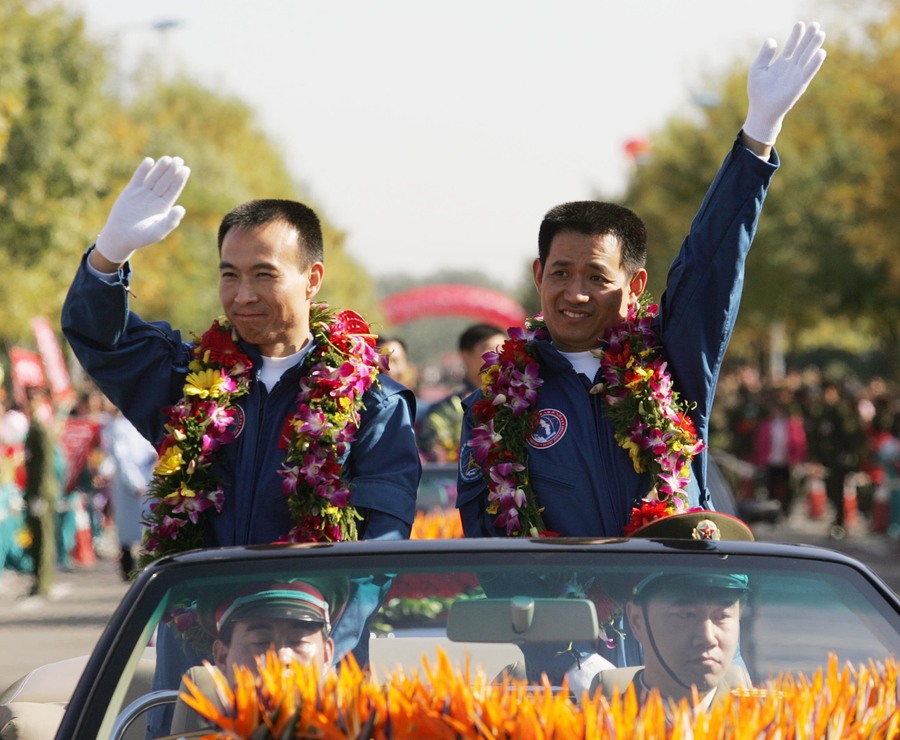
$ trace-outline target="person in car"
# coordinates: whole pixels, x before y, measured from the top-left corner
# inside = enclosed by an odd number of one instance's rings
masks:
[[[644,666],[603,670],[598,674],[593,687],[610,696],[617,687],[622,692],[631,681],[639,701],[643,701],[653,688],[666,700],[690,699],[696,689],[700,700],[697,708],[707,708],[734,689],[750,687],[749,676],[744,668],[734,662],[739,646],[742,605],[750,591],[749,576],[738,573],[678,573],[656,572],[641,580],[633,589],[625,610],[628,626],[643,649]]]
[[[202,623],[212,639],[213,665],[192,667],[186,675],[203,693],[206,698],[215,703],[217,695],[210,670],[216,670],[229,680],[233,680],[237,668],[249,668],[256,674],[259,658],[274,649],[286,665],[294,661],[318,667],[320,674],[332,669],[335,657],[335,647],[331,634],[332,626],[346,604],[349,592],[349,582],[344,578],[323,579],[302,579],[255,584],[230,595],[213,608],[201,602],[199,609]],[[203,719],[179,699],[174,711],[170,733],[188,732],[205,728]],[[183,680],[180,693],[188,693],[188,687]]]
[[[695,687],[700,696],[700,707],[707,707],[733,689],[751,686],[749,677],[739,658],[740,622],[743,604],[751,591],[749,576],[740,573],[678,572],[660,570],[648,574],[633,586],[625,605],[626,630],[639,643],[643,657],[643,665],[601,670],[591,682],[589,690],[611,695],[615,689],[624,690],[633,682],[638,700],[644,700],[651,689],[657,689],[664,699],[691,699]],[[696,511],[659,518],[643,526],[633,536],[647,539],[711,541],[753,541],[755,537],[749,526],[738,518],[720,512]]]
[[[146,438],[163,448],[150,492],[167,521],[152,520],[145,548],[151,556],[204,547],[343,539],[407,538],[412,527],[420,468],[413,427],[415,401],[412,393],[388,376],[364,320],[350,311],[331,315],[315,299],[325,278],[323,235],[317,214],[302,203],[278,199],[254,200],[238,206],[223,217],[218,232],[219,294],[226,320],[218,320],[194,343],[183,342],[181,333],[163,322],[148,323],[129,309],[132,254],[165,238],[181,221],[185,209],[176,204],[191,171],[178,156],[144,160],[112,208],[101,233],[82,258],[62,310],[62,328],[79,361],[100,388]],[[322,511],[354,509],[352,531],[334,532]],[[202,440],[183,439],[194,427],[183,422],[186,415],[204,432]],[[331,470],[337,476],[328,491],[314,487]],[[342,416],[320,400],[340,395]],[[337,425],[345,436],[326,436]],[[354,408],[357,416],[351,425],[346,418]]]
[[[683,497],[683,507],[712,508],[706,470],[707,452],[695,443],[685,459],[680,439],[662,432],[659,419],[672,420],[671,389],[684,404],[678,423],[706,440],[718,376],[739,308],[746,259],[771,179],[781,163],[773,146],[786,116],[825,61],[824,34],[817,23],[797,23],[776,59],[776,41],[769,39],[748,71],[749,106],[745,122],[707,194],[668,275],[658,314],[641,325],[637,319],[646,285],[647,228],[635,213],[616,204],[587,201],[566,203],[549,210],[541,223],[532,275],[541,300],[544,327],[509,339],[483,374],[484,387],[468,398],[461,440],[457,503],[466,536],[622,536],[645,499],[658,495]],[[600,344],[605,334],[629,320],[634,334],[652,328],[664,366],[655,382],[656,392],[647,396],[661,407],[652,422],[614,410],[650,372],[645,356],[628,357],[613,346],[602,358],[632,373],[631,380],[614,385],[601,370]],[[642,460],[646,451],[677,464],[653,477]]]

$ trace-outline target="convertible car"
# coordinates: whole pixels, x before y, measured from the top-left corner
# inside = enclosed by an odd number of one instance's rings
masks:
[[[335,669],[314,684],[332,698],[306,703],[318,712],[310,721],[345,723],[348,734],[340,736],[333,725],[329,736],[353,737],[350,716],[362,712],[357,729],[379,725],[384,737],[401,737],[430,690],[436,696],[417,736],[431,736],[436,722],[448,722],[448,737],[524,736],[514,723],[554,712],[608,712],[619,691],[601,700],[607,671],[633,675],[645,663],[644,648],[629,623],[627,605],[653,581],[673,583],[689,575],[740,585],[740,636],[733,662],[742,679],[732,693],[761,707],[805,686],[814,687],[806,705],[793,699],[792,722],[806,710],[821,720],[827,710],[821,703],[849,693],[858,711],[863,689],[852,681],[875,680],[878,686],[864,696],[898,719],[895,657],[900,651],[900,600],[871,570],[849,557],[813,546],[724,541],[542,538],[538,539],[416,540],[219,549],[193,552],[161,560],[142,571],[112,616],[92,655],[81,661],[65,661],[22,678],[0,697],[13,736],[85,740],[151,737],[157,719],[173,722],[185,712],[182,673],[214,670],[189,666],[212,658],[212,627],[249,592],[276,583],[344,584],[315,608],[330,609]],[[238,736],[248,699],[245,680],[242,698],[213,683],[219,709],[208,709]],[[376,686],[372,699],[340,706],[337,697],[362,696],[360,683]],[[251,693],[254,702],[271,696],[277,677],[258,669],[271,682]],[[161,736],[203,736],[172,725],[162,729]],[[605,724],[629,735],[622,710]],[[855,715],[844,705],[834,710],[845,726]],[[593,721],[594,732],[559,736],[606,737]],[[522,706],[532,699],[543,707],[537,712],[525,712]],[[716,721],[734,722],[734,712]]]

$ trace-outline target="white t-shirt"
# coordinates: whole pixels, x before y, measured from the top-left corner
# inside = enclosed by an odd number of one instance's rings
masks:
[[[262,357],[262,365],[258,377],[268,391],[271,391],[286,371],[302,362],[305,357],[312,350],[312,337],[311,334],[309,340],[301,350],[291,355],[284,357]]]
[[[591,350],[579,352],[560,352],[565,358],[569,360],[576,372],[585,375],[591,382],[595,377],[597,372],[600,368],[600,358],[595,355]]]

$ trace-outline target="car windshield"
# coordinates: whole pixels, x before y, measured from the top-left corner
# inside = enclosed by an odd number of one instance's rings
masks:
[[[702,577],[708,583],[727,583],[734,589],[729,599],[740,601],[739,632],[734,661],[756,686],[779,674],[811,675],[827,665],[830,655],[856,666],[900,654],[900,619],[893,603],[853,566],[824,559],[733,553],[722,555],[676,549],[662,553],[560,546],[480,550],[475,547],[397,548],[318,548],[252,553],[253,557],[218,560],[214,557],[186,559],[137,582],[126,620],[116,628],[115,647],[97,669],[93,697],[106,713],[99,736],[106,737],[116,718],[130,700],[150,690],[153,673],[157,673],[157,688],[178,689],[177,678],[159,686],[161,651],[170,650],[161,633],[168,630],[196,661],[214,659],[212,648],[216,624],[241,613],[256,590],[279,592],[315,584],[318,611],[300,611],[317,619],[331,608],[335,668],[350,652],[382,682],[396,669],[422,674],[423,660],[434,666],[440,651],[460,670],[499,680],[516,675],[538,684],[543,673],[556,685],[585,656],[597,654],[602,669],[644,665],[647,647],[629,622],[626,605],[640,595],[678,584],[681,593],[699,588],[682,579]],[[667,632],[684,631],[695,610],[675,614],[682,622],[658,623],[657,642],[665,642]],[[326,593],[336,582],[347,586],[346,594]],[[297,616],[283,605],[277,616]],[[142,724],[133,737],[145,736]]]

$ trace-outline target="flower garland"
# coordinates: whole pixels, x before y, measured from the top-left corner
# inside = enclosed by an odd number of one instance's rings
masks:
[[[286,419],[283,438],[287,454],[279,472],[294,526],[281,541],[292,542],[356,540],[356,521],[361,517],[350,501],[350,489],[342,474],[342,461],[358,429],[364,394],[375,382],[386,360],[375,349],[373,336],[362,318],[350,310],[335,314],[324,304],[314,304],[309,318],[315,346],[306,362],[309,371],[300,379],[296,410]],[[249,392],[252,362],[236,345],[237,336],[227,319],[217,319],[195,345],[181,400],[165,410],[167,435],[158,448],[159,458],[147,493],[151,500],[140,566],[167,555],[203,546],[201,514],[210,509],[221,513],[225,499],[224,487],[211,471],[218,449],[234,440],[239,398]]]
[[[687,488],[690,479],[690,468],[693,458],[705,448],[705,443],[698,438],[693,421],[676,391],[652,323],[659,307],[645,293],[629,307],[625,321],[606,331],[600,348],[593,352],[601,361],[601,380],[590,392],[603,394],[607,417],[613,425],[616,441],[628,452],[636,473],[649,472],[655,482],[651,490],[632,510],[631,517],[624,530],[626,537],[652,520],[689,510]]]
[[[606,331],[595,353],[601,360],[601,380],[590,392],[602,395],[607,416],[613,426],[616,440],[629,454],[636,473],[650,472],[655,482],[650,492],[634,509],[624,532],[626,536],[651,520],[687,510],[691,460],[706,446],[697,436],[693,422],[674,388],[651,322],[659,310],[646,293],[629,307],[625,321]],[[495,524],[512,536],[552,536],[556,534],[547,530],[527,471],[527,438],[533,433],[537,420],[534,406],[542,381],[534,341],[550,337],[541,316],[527,319],[525,329],[513,328],[499,351],[486,353],[482,379],[482,398],[471,407],[475,423],[469,442],[475,460],[484,472],[488,485],[488,512],[495,515]]]
[[[474,459],[484,473],[488,484],[487,512],[495,516],[495,525],[506,529],[507,536],[553,536],[546,528],[529,478],[527,466],[527,439],[536,428],[537,418],[533,407],[543,381],[540,376],[534,341],[550,336],[539,318],[526,319],[525,328],[513,327],[508,330],[508,338],[498,350],[484,353],[485,366],[482,370],[482,398],[473,404],[472,411],[475,422],[469,443]]]

